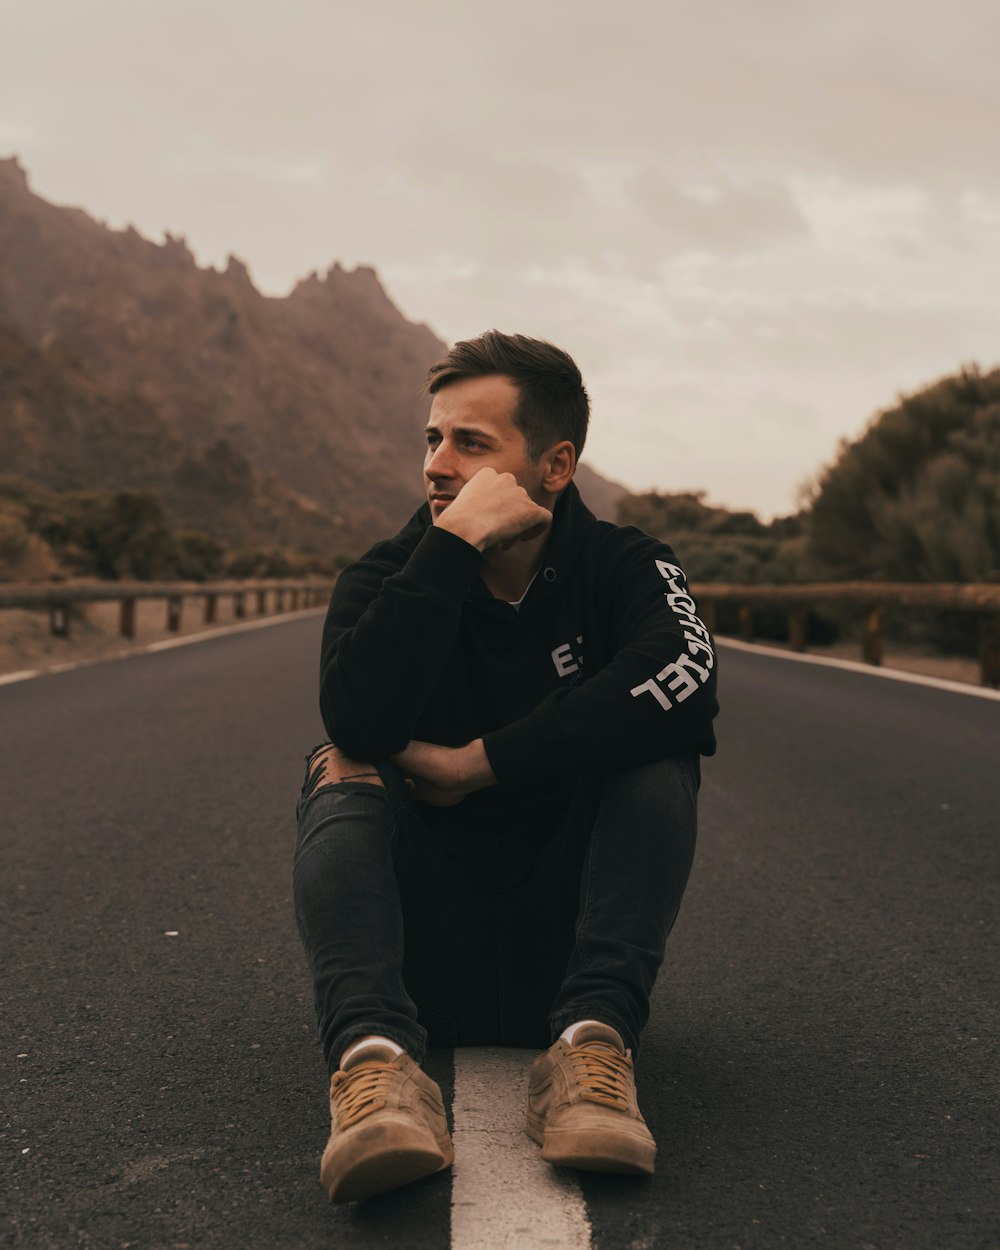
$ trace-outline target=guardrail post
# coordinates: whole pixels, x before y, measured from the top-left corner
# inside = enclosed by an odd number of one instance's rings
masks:
[[[293,588],[290,592],[290,611],[296,611],[299,607],[300,592],[298,588]]]
[[[257,609],[258,615],[262,615],[266,613],[266,590],[257,590]]]
[[[135,638],[135,600],[131,598],[122,598],[120,605],[119,631],[121,636],[131,639]]]
[[[790,649],[795,652],[804,653],[807,648],[807,617],[808,609],[804,607],[796,607],[790,611],[788,628]]]
[[[239,619],[245,618],[246,614],[246,609],[245,594],[241,591],[236,591],[233,596],[233,610],[234,618]]]
[[[279,613],[284,610],[284,588],[278,588],[275,592],[275,611]]]
[[[178,632],[180,628],[181,623],[183,599],[181,596],[173,595],[168,597],[167,602],[167,629],[171,632]]]
[[[214,593],[210,593],[205,596],[204,607],[204,623],[214,623],[217,618],[217,595]]]
[[[70,631],[70,609],[68,603],[56,603],[50,607],[50,630],[53,636],[68,638]]]
[[[883,641],[881,623],[881,609],[877,606],[870,609],[866,618],[862,643],[862,659],[864,663],[876,666],[881,666],[883,655]]]
[[[980,618],[979,631],[980,683],[985,686],[1000,686],[1000,614],[985,614]]]
[[[738,613],[739,631],[739,636],[741,640],[748,642],[753,641],[753,612],[752,605],[744,603],[739,605]]]

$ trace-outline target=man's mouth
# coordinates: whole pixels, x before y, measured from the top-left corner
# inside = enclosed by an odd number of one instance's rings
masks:
[[[454,500],[455,496],[454,495],[435,493],[430,494],[430,501],[432,505],[436,504],[440,506],[445,506]]]

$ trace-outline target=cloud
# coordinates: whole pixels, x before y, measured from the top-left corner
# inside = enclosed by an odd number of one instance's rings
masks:
[[[802,234],[808,230],[807,223],[788,189],[774,181],[747,185],[723,184],[679,185],[657,168],[647,167],[636,175],[630,188],[633,200],[669,248],[674,251],[692,250],[725,253],[752,251],[769,244]]]

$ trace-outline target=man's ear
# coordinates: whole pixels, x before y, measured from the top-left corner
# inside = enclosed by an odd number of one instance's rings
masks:
[[[557,444],[545,452],[543,458],[546,468],[542,483],[543,488],[549,493],[558,494],[569,485],[576,468],[576,453],[573,443],[567,440]]]

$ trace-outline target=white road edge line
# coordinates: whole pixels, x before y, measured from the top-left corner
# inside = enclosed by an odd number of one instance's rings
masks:
[[[150,653],[167,650],[233,634],[255,630],[317,615],[326,611],[326,606],[302,610],[217,628],[173,639],[168,639],[104,655],[61,664],[42,669],[23,670],[0,676],[0,686],[113,661],[123,660]]]
[[[538,1146],[527,1136],[524,1126],[528,1072],[535,1053],[519,1049],[477,1048],[456,1049],[453,1111],[455,1155],[452,1185],[451,1250],[591,1250],[591,1229],[580,1187],[570,1172],[555,1169],[540,1159]]]
[[[21,670],[5,675],[0,675],[0,685],[9,684],[27,680],[41,675],[45,670]]]
[[[716,642],[723,647],[766,655],[775,658],[841,669],[887,679],[925,686],[980,698],[1000,700],[1000,690],[894,669],[889,669],[859,662],[787,651],[777,648],[754,644],[715,635]]]

